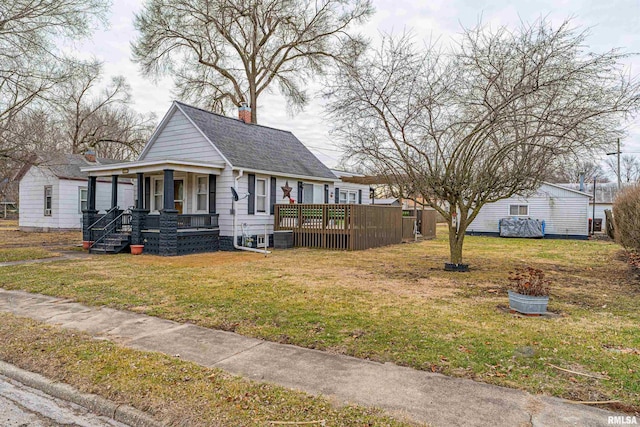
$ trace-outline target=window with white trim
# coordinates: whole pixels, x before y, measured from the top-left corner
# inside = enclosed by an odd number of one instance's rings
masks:
[[[339,203],[348,204],[356,204],[357,202],[357,192],[353,191],[345,190],[340,190],[339,195]]]
[[[164,193],[163,179],[159,178],[153,179],[153,194],[154,210],[158,211],[163,209],[163,191]]]
[[[209,177],[207,176],[198,176],[196,179],[196,211],[208,211],[209,207],[208,205]]]
[[[257,213],[266,213],[267,201],[268,197],[267,190],[267,180],[260,178],[256,178],[256,187],[255,192],[256,202],[255,204]]]
[[[52,186],[44,186],[44,216],[52,216]]]
[[[80,187],[78,188],[79,192],[78,198],[79,202],[79,213],[81,213],[88,208],[88,191],[87,187]]]
[[[509,215],[514,216],[528,216],[529,212],[528,205],[520,205],[512,204],[514,205],[509,205]]]

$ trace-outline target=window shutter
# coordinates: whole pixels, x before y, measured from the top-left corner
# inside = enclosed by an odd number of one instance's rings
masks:
[[[324,202],[325,204],[329,203],[329,186],[330,185],[326,184],[324,186]]]
[[[250,193],[248,197],[248,214],[252,215],[255,214],[255,187],[256,181],[255,174],[248,174],[248,192]]]
[[[303,191],[303,182],[299,181],[298,180],[297,186],[298,184],[298,203],[302,203]]]
[[[340,189],[337,187],[335,187],[334,190],[335,203],[337,204],[339,203],[340,195],[339,197]]]
[[[144,180],[144,209],[149,210],[150,210],[151,190],[151,178],[149,177],[145,177]]]
[[[362,189],[361,189],[359,190],[358,191],[358,204],[362,204]]]
[[[209,213],[215,213],[216,211],[216,175],[210,174],[209,177]]]
[[[275,212],[276,196],[276,177],[271,177],[270,182],[270,213],[272,216]]]

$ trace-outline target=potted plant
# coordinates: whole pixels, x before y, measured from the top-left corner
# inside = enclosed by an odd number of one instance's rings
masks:
[[[508,291],[510,308],[512,310],[523,314],[534,315],[540,315],[546,313],[549,299],[549,290],[550,280],[546,279],[543,270],[527,267],[521,267],[512,272],[509,278],[512,284],[512,289]]]

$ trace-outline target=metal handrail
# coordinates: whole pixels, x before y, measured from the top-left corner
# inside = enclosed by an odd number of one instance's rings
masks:
[[[119,208],[120,207],[117,206],[113,207],[106,212],[104,216],[101,217],[88,227],[87,230],[90,230],[94,227],[108,215]]]
[[[103,240],[114,231],[117,226],[117,222],[121,218],[126,215],[131,215],[131,212],[129,210],[125,210],[110,222],[103,227],[102,229],[104,232],[101,237],[93,241],[93,242],[90,246],[90,248],[94,247],[97,243]],[[115,226],[111,227],[114,224],[116,224]],[[114,229],[110,229],[110,228],[110,227]]]

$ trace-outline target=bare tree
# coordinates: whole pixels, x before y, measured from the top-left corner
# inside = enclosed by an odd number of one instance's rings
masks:
[[[114,77],[108,85],[96,93],[101,80],[102,67],[99,62],[84,63],[75,70],[76,78],[62,86],[59,123],[64,132],[65,150],[74,153],[80,153],[89,148],[95,149],[99,156],[123,159],[130,159],[138,154],[153,130],[155,116],[138,114],[131,109],[130,88],[123,77]]]
[[[640,181],[640,161],[635,156],[626,154],[628,155],[622,155],[620,161],[620,171],[618,171],[618,163],[616,158],[612,156],[607,158],[606,162],[607,168],[617,180],[618,173],[620,173],[620,178],[622,182],[631,183]]]
[[[351,24],[366,20],[373,12],[370,0],[194,0],[149,0],[140,14],[136,15],[135,26],[141,35],[133,44],[134,59],[141,64],[143,71],[148,75],[168,74],[174,77],[179,96],[220,112],[230,104],[238,106],[245,101],[251,108],[252,122],[257,123],[258,97],[275,84],[286,98],[291,109],[301,108],[309,101],[305,86],[309,77],[322,73],[330,60],[338,55],[337,45],[346,40],[361,41],[347,32]]]
[[[550,168],[549,174],[543,180],[555,183],[578,183],[581,175],[585,182],[591,182],[595,177],[600,182],[608,182],[609,178],[607,174],[603,169],[601,165],[594,160],[590,159],[583,160],[581,159],[568,159],[564,158],[559,161],[554,162],[552,168]]]
[[[69,77],[68,70],[70,59],[61,54],[55,44],[62,38],[74,40],[89,35],[96,25],[104,22],[109,3],[105,0],[13,0],[0,2],[0,157],[19,157],[23,150],[17,150],[11,134],[14,124],[24,110],[46,100],[52,89]]]
[[[416,46],[409,35],[399,38],[385,37],[380,50],[356,55],[330,79],[327,94],[331,99],[328,108],[337,135],[345,142],[348,154],[365,163],[372,173],[385,176],[390,183],[407,184],[447,220],[449,232],[450,259],[453,264],[461,264],[465,231],[485,204],[536,190],[556,160],[600,149],[620,127],[620,121],[640,107],[640,88],[636,79],[625,77],[620,64],[623,54],[615,50],[599,54],[584,51],[586,32],[575,31],[567,21],[555,29],[544,20],[512,30],[503,27],[495,30],[481,26],[463,31],[460,42],[448,51],[440,51],[434,46]]]

